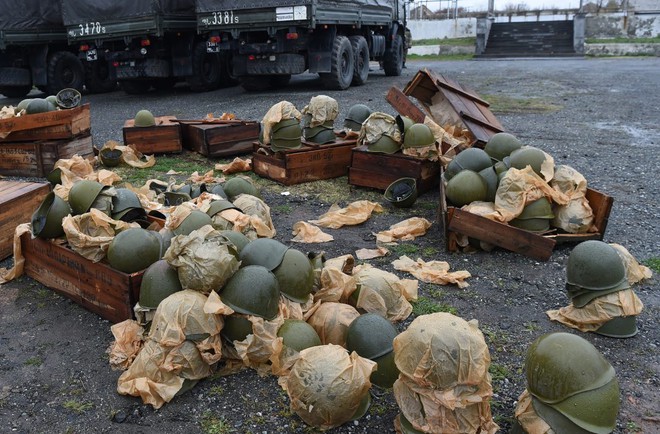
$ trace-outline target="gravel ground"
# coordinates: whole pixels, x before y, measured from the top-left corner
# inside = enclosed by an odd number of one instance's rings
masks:
[[[322,91],[318,79],[310,75],[295,77],[288,88],[249,95],[237,87],[196,95],[183,88],[136,97],[117,92],[104,95],[85,95],[84,100],[91,103],[94,143],[98,146],[110,139],[120,140],[123,122],[145,107],[155,114],[194,118],[230,111],[243,119],[260,119],[272,104],[285,99],[302,108],[312,96],[323,93],[338,99],[341,120],[351,105],[364,102],[376,110],[394,112],[383,97],[392,85],[402,88],[419,69],[428,67],[475,89],[485,100],[501,101],[494,113],[509,132],[517,135],[526,144],[537,146],[552,154],[558,164],[569,164],[586,176],[590,186],[615,198],[604,241],[622,244],[640,261],[660,258],[660,182],[656,172],[660,169],[660,73],[660,58],[624,58],[616,59],[553,59],[447,62],[410,61],[401,78],[385,77],[381,71],[373,71],[366,86],[339,92]],[[110,370],[105,351],[112,340],[110,324],[29,278],[22,277],[0,288],[0,432],[82,433],[86,432],[167,433],[300,433],[315,432],[289,411],[287,397],[273,377],[261,378],[249,369],[233,376],[205,379],[189,392],[156,411],[136,398],[117,395],[116,383],[120,373]],[[544,311],[568,304],[563,289],[569,246],[558,246],[548,262],[539,262],[507,251],[447,254],[442,227],[435,223],[427,235],[404,246],[425,260],[447,260],[454,270],[465,269],[472,273],[467,289],[420,284],[420,295],[444,307],[451,307],[464,319],[477,319],[491,351],[494,395],[491,408],[502,433],[508,431],[517,399],[525,387],[523,367],[526,347],[544,332],[571,331],[547,319]],[[616,369],[621,388],[621,408],[615,433],[660,433],[658,348],[660,344],[658,280],[657,276],[634,287],[646,307],[638,319],[639,335],[623,341],[591,334],[580,334],[594,344]],[[421,195],[412,211],[388,209],[360,226],[329,231],[336,241],[307,249],[324,249],[329,257],[375,246],[372,234],[414,214],[436,222],[437,191]],[[282,187],[265,182],[261,192],[271,206],[279,240],[289,242],[293,223],[317,217],[330,207],[313,187]],[[391,391],[373,390],[373,405],[364,418],[329,431],[333,433],[393,433],[393,419],[398,411]],[[346,185],[343,204],[362,198],[379,198],[371,191]],[[556,110],[527,110],[520,104],[528,100],[556,106]],[[392,272],[392,257],[370,261],[374,265]],[[403,331],[413,317],[396,326]],[[0,99],[1,106],[18,100]],[[11,259],[0,262],[0,266],[10,266]]]

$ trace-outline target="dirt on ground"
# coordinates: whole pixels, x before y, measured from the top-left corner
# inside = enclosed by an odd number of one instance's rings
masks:
[[[660,258],[660,129],[657,118],[660,113],[660,58],[624,58],[620,59],[554,59],[447,62],[410,61],[402,77],[385,77],[376,65],[367,85],[342,92],[323,91],[316,76],[295,77],[288,88],[250,95],[237,87],[196,95],[183,88],[136,97],[117,93],[83,96],[92,106],[92,130],[96,147],[111,139],[121,140],[121,125],[141,108],[148,108],[158,115],[170,114],[185,118],[200,118],[209,113],[235,112],[242,119],[260,119],[271,105],[285,99],[302,108],[313,95],[328,94],[339,101],[341,120],[351,105],[360,102],[389,113],[395,113],[383,98],[391,86],[403,87],[419,69],[430,68],[474,89],[490,106],[507,131],[553,155],[557,164],[569,164],[584,175],[591,187],[615,199],[603,241],[624,245],[640,262],[657,265]],[[573,245],[557,245],[549,261],[540,261],[500,249],[470,253],[447,253],[443,226],[438,218],[439,192],[435,188],[421,195],[411,209],[391,208],[378,191],[351,186],[345,178],[286,187],[253,176],[266,203],[270,206],[278,240],[304,251],[324,251],[329,258],[376,246],[375,233],[414,215],[434,222],[426,235],[391,248],[391,255],[365,262],[408,279],[411,275],[394,270],[391,262],[401,256],[447,261],[453,270],[469,270],[468,288],[421,283],[413,315],[395,326],[402,332],[418,314],[447,310],[467,320],[476,319],[490,349],[493,396],[490,407],[501,432],[509,432],[517,399],[526,387],[524,366],[527,347],[543,333],[561,331],[575,333],[591,342],[615,368],[620,387],[620,408],[615,433],[660,433],[660,370],[658,321],[660,300],[657,274],[633,287],[645,306],[637,321],[639,333],[633,338],[619,339],[578,332],[548,319],[545,312],[569,304],[564,288],[567,261]],[[260,377],[250,368],[229,376],[211,376],[157,411],[137,398],[117,394],[118,371],[110,370],[106,350],[112,341],[111,324],[24,275],[0,288],[0,432],[106,433],[316,433],[289,409],[289,400],[274,376]],[[362,198],[381,203],[385,209],[361,225],[327,230],[335,240],[324,244],[292,244],[292,225],[321,216],[334,202],[342,206]],[[372,405],[364,417],[328,431],[332,433],[391,433],[398,408],[391,390],[372,389]],[[200,163],[200,157],[185,152],[179,158]],[[12,265],[11,258],[0,262],[0,268]],[[18,101],[0,98],[0,106]],[[220,160],[208,160],[208,169]]]

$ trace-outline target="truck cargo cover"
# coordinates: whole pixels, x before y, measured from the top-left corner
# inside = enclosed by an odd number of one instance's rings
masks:
[[[61,7],[59,1],[51,2],[36,0],[25,0],[21,1],[11,0],[0,0],[0,30],[29,30],[51,28],[62,28]]]
[[[239,2],[234,0],[197,0],[196,5],[196,9],[198,13],[215,12],[222,11],[277,7],[309,5],[315,5],[327,8],[335,7],[338,10],[352,10],[364,7],[387,10],[392,10],[394,15],[398,6],[400,7],[399,16],[403,17],[403,0],[399,1],[395,0],[275,0],[243,1]]]
[[[63,0],[62,11],[64,25],[69,26],[89,22],[105,22],[128,21],[134,18],[157,15],[178,16],[195,16],[195,5],[194,0],[153,0],[149,1],[129,0],[118,1],[114,0]]]

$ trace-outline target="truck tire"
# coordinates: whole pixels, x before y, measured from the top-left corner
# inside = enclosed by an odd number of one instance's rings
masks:
[[[240,81],[233,75],[232,62],[232,55],[228,52],[224,52],[226,53],[220,55],[221,69],[221,87],[229,87],[237,85]]]
[[[126,93],[132,95],[137,95],[147,93],[151,87],[151,85],[148,81],[140,80],[123,80],[119,82],[119,83],[122,90]]]
[[[152,84],[154,88],[159,91],[167,91],[173,89],[177,83],[177,79],[174,77],[169,77],[167,78],[158,78],[153,80]]]
[[[344,90],[350,87],[354,73],[355,58],[351,44],[347,37],[339,35],[335,37],[331,57],[331,72],[320,74],[322,82],[327,89],[338,90]]]
[[[28,94],[32,88],[32,86],[16,86],[8,87],[10,86],[4,87],[0,87],[0,93],[9,98],[21,98]]]
[[[110,67],[106,61],[102,60],[97,60],[90,62],[86,62],[85,67],[85,86],[90,93],[105,93],[113,91],[117,88],[117,83],[110,71]]]
[[[85,75],[83,65],[76,55],[72,53],[63,51],[53,53],[48,62],[47,73],[47,93],[53,95],[57,94],[61,90],[65,88],[72,88],[81,91],[83,90]]]
[[[249,92],[259,92],[267,90],[271,88],[271,84],[270,80],[268,76],[248,76],[239,78],[240,84],[243,89]]]
[[[366,40],[363,36],[357,35],[349,38],[351,43],[353,52],[355,57],[355,62],[353,78],[351,84],[351,85],[356,86],[362,85],[366,83],[369,75],[369,63],[370,59],[369,48]]]
[[[390,48],[386,50],[385,56],[383,60],[383,68],[386,76],[400,76],[402,72],[404,57],[403,41],[401,35],[397,35],[392,41]]]
[[[287,86],[290,81],[291,77],[291,74],[286,74],[282,75],[274,75],[269,78],[270,87],[274,89],[276,89]]]
[[[201,92],[213,90],[220,87],[222,77],[220,56],[215,53],[206,53],[206,45],[203,41],[197,43],[193,49],[192,58],[192,62],[193,76],[186,78],[192,92]]]

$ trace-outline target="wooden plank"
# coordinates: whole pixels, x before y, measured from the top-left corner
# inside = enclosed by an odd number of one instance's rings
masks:
[[[134,126],[134,119],[130,119],[125,121],[123,129],[123,139],[124,145],[131,145],[140,152],[145,154],[178,153],[182,152],[182,136],[180,124],[174,121],[175,116],[161,116],[155,118],[156,125],[147,127],[138,127]]]
[[[578,243],[587,240],[603,240],[609,217],[613,203],[613,198],[598,191],[591,189],[587,189],[586,197],[592,210],[594,218],[593,223],[598,230],[597,232],[593,233],[576,234],[560,233],[553,237],[557,243]]]
[[[410,118],[417,123],[422,123],[427,115],[413,103],[402,91],[395,87],[391,87],[386,96],[386,99],[391,106],[400,114]]]
[[[20,224],[30,222],[32,214],[36,210],[50,190],[49,184],[45,183],[19,182],[7,181],[0,181],[0,260],[5,259],[13,254],[13,240],[15,228]]]
[[[252,142],[258,139],[260,126],[259,123],[252,121],[242,121],[239,123],[232,123],[216,124],[210,123],[192,124],[182,123],[183,146],[208,157],[223,157],[248,153],[252,151]]]
[[[0,120],[0,141],[15,141],[13,136],[19,132],[26,132],[22,134],[19,134],[20,140],[31,140],[47,138],[60,138],[58,137],[43,137],[41,129],[46,127],[67,125],[71,135],[62,138],[67,138],[79,133],[74,133],[76,128],[89,129],[90,119],[90,104],[84,104],[80,106],[72,109],[59,110],[43,113],[28,115]],[[72,127],[75,121],[76,127]],[[28,130],[34,131],[32,134]]]
[[[93,156],[93,148],[91,135],[77,137],[73,139],[50,140],[31,143],[27,142],[5,143],[0,144],[0,175],[13,176],[43,177],[52,170],[57,160],[70,158],[77,154],[83,157]]]
[[[522,230],[455,208],[448,223],[448,229],[455,232],[466,235],[532,258],[537,260],[546,261],[550,258],[555,245],[555,241],[547,237],[540,236],[531,232]]]

